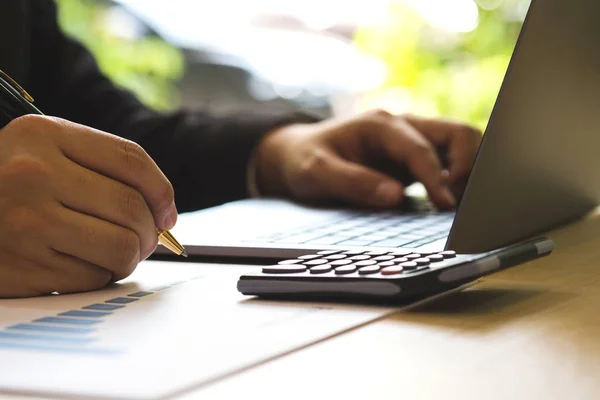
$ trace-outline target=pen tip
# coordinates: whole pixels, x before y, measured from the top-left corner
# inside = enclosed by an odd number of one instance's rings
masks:
[[[188,255],[186,251],[184,250],[181,254],[183,257],[188,258]]]

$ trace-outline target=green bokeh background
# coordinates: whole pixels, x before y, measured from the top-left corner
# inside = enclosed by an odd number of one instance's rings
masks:
[[[467,121],[482,129],[486,126],[522,26],[520,13],[530,2],[518,0],[496,1],[498,8],[491,10],[479,9],[479,24],[475,30],[467,33],[451,33],[431,28],[405,1],[390,5],[386,23],[368,27],[359,28],[355,35],[355,43],[361,51],[385,61],[389,72],[383,90],[391,88],[401,88],[408,91],[412,96],[411,109],[405,111],[432,116],[445,116]]]
[[[56,0],[59,12],[59,22],[63,30],[83,43],[95,56],[101,70],[118,85],[135,93],[143,103],[158,110],[171,110],[177,108],[180,102],[176,85],[184,71],[184,59],[181,52],[155,35],[147,35],[139,38],[131,39],[116,35],[107,28],[106,19],[111,6],[107,2],[95,0]]]
[[[399,88],[409,93],[412,99],[410,112],[433,116],[444,116],[464,120],[484,129],[486,125],[522,25],[517,10],[527,6],[529,0],[479,0],[481,5],[495,3],[496,8],[489,10],[480,7],[478,28],[468,33],[450,33],[436,30],[430,26],[405,2],[401,1],[390,4],[386,23],[372,26],[359,27],[354,36],[355,45],[364,53],[377,57],[385,62],[389,72],[385,83],[378,91]],[[106,2],[97,0],[58,0],[60,24],[68,33],[83,42],[96,57],[102,70],[119,85],[132,91],[146,104],[158,110],[172,110],[180,105],[176,84],[183,74],[185,64],[182,52],[155,36],[146,36],[133,40],[112,34],[105,21],[109,6]]]

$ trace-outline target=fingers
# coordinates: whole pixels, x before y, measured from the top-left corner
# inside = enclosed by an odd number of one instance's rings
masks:
[[[402,119],[378,115],[373,119],[367,119],[368,124],[362,129],[365,140],[373,147],[379,147],[379,152],[389,157],[399,165],[406,164],[415,178],[422,182],[426,188],[433,203],[444,210],[456,206],[456,201],[446,185],[442,165],[436,151],[432,145],[418,130]]]
[[[403,118],[437,146],[448,146],[448,155],[450,178],[451,182],[456,182],[468,176],[472,168],[480,144],[482,139],[482,133],[478,130],[467,125],[447,120],[422,118],[416,116],[408,115]]]
[[[139,239],[141,260],[147,258],[155,249],[157,245],[157,236],[153,216],[143,196],[136,190],[124,184],[82,167],[66,159],[63,176],[70,178],[55,182],[55,196],[63,205],[72,210],[107,221],[128,229],[136,233]]]
[[[102,289],[108,285],[113,279],[113,274],[109,271],[98,266],[72,256],[52,251],[52,254],[48,257],[47,265],[55,271],[60,272],[57,274],[53,274],[53,278],[56,288],[53,290],[62,294],[83,292]]]
[[[154,217],[156,226],[162,229],[170,229],[176,224],[177,214],[174,202],[174,192],[170,183],[154,162],[140,146],[133,142],[90,128],[54,118],[54,122],[60,130],[62,135],[57,135],[57,142],[66,157],[78,164],[134,188],[142,194]]]
[[[40,262],[46,265],[45,271],[53,271],[46,277],[38,276],[39,282],[35,287],[36,295],[43,295],[55,292],[62,294],[75,293],[83,292],[102,289],[112,281],[113,276],[109,271],[87,262],[68,255],[62,254],[48,248],[48,256]]]
[[[404,188],[400,183],[383,174],[354,163],[349,162],[330,152],[317,152],[306,163],[304,176],[306,180],[303,185],[307,193],[317,193],[331,199],[341,200],[356,205],[378,208],[388,208],[398,206],[402,200]]]
[[[57,212],[57,223],[52,235],[48,240],[52,249],[60,253],[68,255],[105,269],[111,272],[114,280],[120,280],[130,275],[141,260],[139,237],[134,231],[97,218],[93,217],[65,208],[61,208]]]
[[[50,249],[46,250],[35,259],[26,257],[10,251],[3,251],[2,261],[0,263],[0,298],[20,298],[46,295],[56,292],[63,294],[81,292],[101,289],[111,282],[112,275],[109,271],[73,257],[58,253]]]

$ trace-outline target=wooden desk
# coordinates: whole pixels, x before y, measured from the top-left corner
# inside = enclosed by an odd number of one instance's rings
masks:
[[[412,399],[600,399],[600,212],[582,221],[549,234],[557,243],[557,249],[551,257],[532,262],[490,277],[474,288],[408,313],[402,313],[258,367],[205,388],[182,398],[192,399]]]
[[[600,211],[584,220],[550,234],[558,248],[552,256],[520,266],[488,278],[473,288],[407,313],[401,313],[283,357],[180,397],[184,400],[207,399],[275,399],[279,400],[364,399],[545,399],[600,399]],[[0,396],[4,399],[22,400],[31,398]]]

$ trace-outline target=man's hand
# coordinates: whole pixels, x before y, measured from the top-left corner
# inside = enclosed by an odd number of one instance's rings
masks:
[[[100,289],[110,282],[122,279],[131,274],[139,262],[149,256],[157,246],[156,228],[169,229],[175,225],[177,217],[172,186],[149,156],[137,144],[103,132],[55,118],[36,116],[26,116],[13,121],[0,131],[0,297],[22,297],[48,294],[54,292],[65,293]]]
[[[478,130],[462,124],[438,119],[427,119],[414,116],[394,116],[384,111],[373,111],[348,120],[328,120],[320,123],[291,125],[276,130],[265,137],[258,147],[256,161],[258,189],[266,196],[283,196],[312,201],[319,200],[335,200],[361,206],[377,208],[388,208],[400,206],[405,187],[417,180],[424,184],[433,203],[441,209],[453,208],[456,204],[456,195],[460,195],[462,184],[470,172],[482,135]]]

